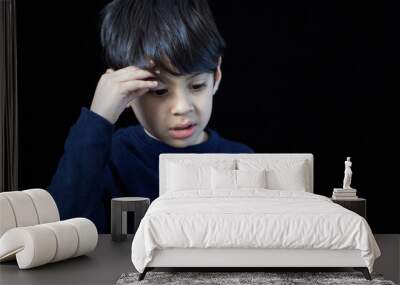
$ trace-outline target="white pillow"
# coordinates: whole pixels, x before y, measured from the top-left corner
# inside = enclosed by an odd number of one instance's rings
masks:
[[[267,184],[266,169],[256,170],[235,170],[219,169],[211,168],[211,188],[214,190],[222,190],[220,189],[229,190],[237,190],[243,188],[266,188]]]
[[[277,190],[304,191],[310,188],[310,181],[308,181],[309,174],[307,166],[307,160],[275,159],[274,160],[268,159],[248,159],[242,158],[237,161],[239,170],[256,170],[267,169],[267,188]]]
[[[266,169],[256,170],[242,170],[238,169],[240,170],[235,170],[237,177],[237,187],[240,188],[267,188],[267,173]]]
[[[167,180],[168,184],[167,187],[168,191],[180,191],[198,189],[210,189],[210,179],[209,177],[210,167],[206,166],[202,166],[184,165],[173,163],[168,164],[168,173],[169,175]]]
[[[217,169],[213,167],[211,169],[211,189],[214,190],[224,189],[229,190],[235,190],[237,189],[236,176],[236,170],[224,169]]]
[[[195,190],[211,190],[211,175],[210,168],[213,167],[219,169],[236,169],[236,159],[220,159],[216,160],[204,159],[198,159],[194,160],[189,158],[183,158],[179,159],[170,160],[166,162],[166,191],[180,191],[197,189]]]

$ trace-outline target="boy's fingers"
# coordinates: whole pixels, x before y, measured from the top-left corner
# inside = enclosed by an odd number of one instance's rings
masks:
[[[147,79],[152,80],[150,79],[155,79],[155,74],[149,71],[140,69],[134,70],[129,70],[129,69],[124,72],[125,73],[119,73],[121,74],[114,73],[114,77],[116,81],[122,82],[135,80],[142,80]]]
[[[148,89],[154,88],[158,85],[156,81],[152,81],[136,80],[131,80],[133,81],[129,81],[121,82],[119,83],[123,90],[127,93],[129,93],[135,91],[140,91],[139,89],[149,88]]]
[[[141,96],[148,92],[151,89],[147,88],[142,88],[144,89],[141,89],[133,93],[135,94],[129,96],[131,97],[128,97],[128,101],[129,100],[126,106],[126,108],[129,108],[133,100],[137,99],[136,98]]]

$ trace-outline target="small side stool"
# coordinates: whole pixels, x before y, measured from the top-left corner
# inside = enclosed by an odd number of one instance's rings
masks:
[[[145,214],[150,204],[150,199],[143,197],[120,197],[118,198],[112,198],[111,203],[111,229],[112,241],[122,241],[126,240],[127,236],[127,212],[133,212],[134,216],[134,234],[135,234],[139,226],[141,220]]]
[[[367,219],[366,206],[366,199],[362,198],[349,199],[347,200],[335,199],[331,198],[332,201],[358,214],[364,218]]]

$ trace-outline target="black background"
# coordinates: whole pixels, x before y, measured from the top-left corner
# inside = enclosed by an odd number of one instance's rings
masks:
[[[347,156],[352,156],[353,168],[352,187],[357,188],[359,196],[367,199],[367,211],[368,221],[374,233],[400,233],[398,218],[398,154],[398,112],[395,97],[399,92],[399,5],[394,1],[210,1],[216,22],[227,44],[222,64],[222,79],[220,87],[214,98],[213,114],[208,125],[224,137],[250,145],[257,153],[314,153],[315,194],[330,196],[334,187],[341,187],[344,174],[344,162]],[[17,1],[19,120],[20,189],[47,188],[56,169],[70,128],[77,120],[82,106],[89,107],[99,78],[106,68],[102,58],[99,37],[99,11],[108,1]],[[117,123],[117,128],[138,123],[132,111],[127,109]]]

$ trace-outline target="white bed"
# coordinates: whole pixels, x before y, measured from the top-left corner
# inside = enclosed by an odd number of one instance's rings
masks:
[[[365,278],[370,279],[374,261],[381,253],[366,220],[357,214],[333,202],[328,198],[314,193],[313,154],[267,154],[263,153],[239,154],[206,153],[200,154],[187,153],[175,154],[165,153],[159,157],[160,196],[152,202],[140,224],[132,243],[132,262],[140,274],[139,280],[143,279],[146,272],[154,268],[189,267],[235,267],[242,271],[245,267],[352,267],[363,272]],[[265,185],[259,184],[264,182],[261,170],[267,170],[265,177]],[[216,171],[210,175],[210,166]],[[194,168],[198,172],[191,172]]]

